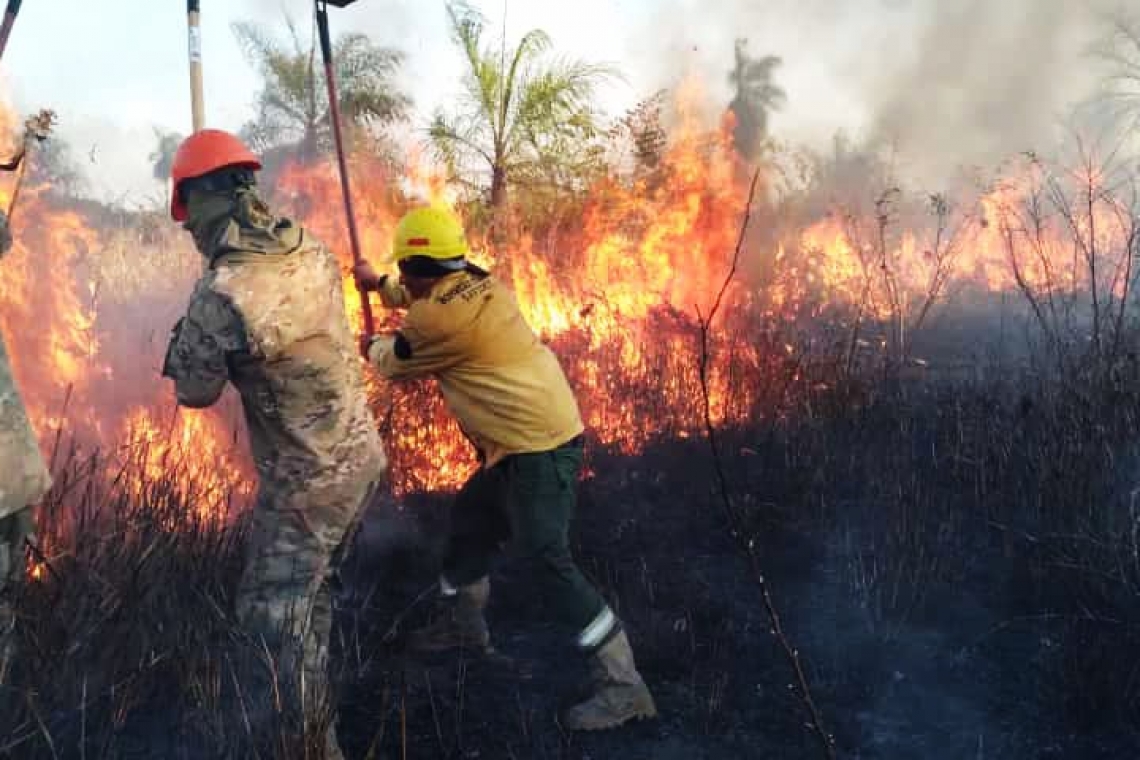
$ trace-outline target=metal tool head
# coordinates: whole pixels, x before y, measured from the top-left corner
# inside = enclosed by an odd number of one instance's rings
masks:
[[[327,4],[336,7],[343,8],[348,6],[357,0],[326,0]]]

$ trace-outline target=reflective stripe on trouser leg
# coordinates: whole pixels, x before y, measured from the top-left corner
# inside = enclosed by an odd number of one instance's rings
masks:
[[[445,576],[441,574],[439,577],[439,589],[442,596],[450,598],[456,596],[458,592],[458,588],[447,580]]]
[[[605,644],[620,628],[618,620],[610,608],[606,606],[577,636],[576,641],[578,648],[587,651],[593,651]]]

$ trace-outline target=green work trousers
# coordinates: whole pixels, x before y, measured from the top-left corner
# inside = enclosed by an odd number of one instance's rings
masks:
[[[507,542],[512,558],[527,564],[538,592],[552,602],[558,622],[578,632],[590,624],[605,607],[605,601],[576,566],[569,549],[568,533],[576,502],[577,481],[582,462],[581,445],[569,444],[550,451],[509,456],[491,468],[481,469],[463,486],[452,505],[451,526],[444,561],[443,574],[446,581],[456,586],[467,585],[489,574],[493,555],[501,543]]]

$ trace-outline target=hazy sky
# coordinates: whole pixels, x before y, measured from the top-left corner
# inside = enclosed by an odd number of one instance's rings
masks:
[[[614,114],[688,72],[700,76],[719,105],[727,101],[726,70],[731,64],[733,38],[749,36],[752,51],[782,55],[786,63],[777,76],[790,95],[787,108],[773,120],[776,134],[797,142],[822,143],[840,126],[858,134],[928,120],[921,137],[930,130],[984,122],[970,143],[992,143],[993,134],[1024,139],[1025,125],[1046,121],[1080,94],[1084,83],[1075,72],[1086,16],[1082,0],[1007,0],[1004,17],[982,0],[532,0],[484,0],[477,3],[497,31],[506,7],[507,33],[512,38],[537,25],[551,33],[559,51],[574,57],[617,64],[627,77],[607,90],[604,101]],[[61,130],[91,177],[92,190],[102,196],[141,200],[158,190],[147,163],[155,126],[186,132],[190,120],[186,52],[185,3],[180,0],[25,0],[2,67],[5,86],[18,109],[52,107],[61,115]],[[443,0],[361,0],[348,10],[331,9],[334,31],[359,30],[409,55],[401,82],[416,101],[413,127],[422,128],[431,112],[457,90],[460,61],[449,43]],[[258,81],[237,47],[229,25],[237,20],[260,20],[283,27],[286,12],[308,30],[312,4],[303,0],[202,0],[207,123],[235,130],[249,117]],[[953,108],[958,118],[930,111],[935,108]],[[963,65],[945,66],[947,57],[961,56]],[[1018,123],[1004,123],[1006,110],[1016,112]],[[1028,45],[1018,34],[1025,27],[1033,33]],[[932,76],[931,95],[924,93]]]

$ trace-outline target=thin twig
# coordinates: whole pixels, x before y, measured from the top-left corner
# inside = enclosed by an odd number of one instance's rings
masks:
[[[26,696],[26,702],[51,752],[52,757],[59,760],[59,755],[56,749],[55,744],[49,731],[39,711],[36,707],[33,695],[29,692]]]
[[[406,674],[405,670],[401,667],[400,686],[400,720],[401,742],[401,756],[402,760],[407,760],[407,693]]]
[[[241,714],[247,735],[252,741],[253,735],[252,727],[245,701],[244,694],[240,685],[235,668],[229,653],[225,653],[225,658],[226,662],[229,667],[236,694],[241,710]]]
[[[709,368],[711,356],[709,348],[711,326],[724,301],[724,297],[737,271],[741,252],[751,216],[751,210],[760,173],[758,169],[753,175],[739,235],[729,271],[707,316],[702,315],[699,306],[697,310],[700,332],[700,381],[703,398],[706,431],[711,451],[723,508],[727,518],[732,536],[740,545],[748,557],[754,578],[760,589],[765,609],[771,623],[773,633],[787,657],[795,674],[801,698],[810,715],[810,726],[820,741],[822,749],[828,760],[835,760],[836,756],[833,737],[826,731],[821,714],[815,703],[800,660],[798,649],[792,646],[785,632],[756,552],[754,540],[746,535],[733,503],[727,479],[721,459],[712,412],[711,395],[709,385]]]
[[[55,112],[49,109],[42,109],[40,112],[26,121],[23,144],[18,159],[17,176],[8,205],[7,214],[9,226],[11,223],[24,181],[29,160],[27,158],[28,149],[34,139],[41,142],[47,138],[56,122]]]
[[[424,600],[432,596],[438,588],[438,583],[433,582],[419,593],[394,619],[392,623],[381,638],[382,643],[390,643],[395,639],[400,627],[409,614],[415,610]]]
[[[378,750],[382,745],[385,734],[388,721],[389,704],[391,695],[391,689],[388,683],[385,684],[382,694],[380,715],[381,717],[381,725],[374,735],[367,752],[365,756],[365,760],[375,760]]]
[[[9,756],[3,753],[8,753],[12,750],[28,742],[38,734],[38,730],[32,729],[21,736],[18,736],[5,745],[0,746],[0,756]]]
[[[465,688],[467,673],[467,664],[465,660],[461,658],[458,667],[458,672],[456,682],[455,730],[456,744],[457,751],[463,751],[463,716],[465,701]]]
[[[80,747],[79,745],[81,760],[86,760],[87,728],[87,704],[88,678],[85,673],[83,680],[82,687],[81,718]]]
[[[437,708],[432,687],[430,672],[425,669],[424,674],[425,683],[434,725],[441,754],[441,756],[447,756],[447,751],[443,736]]]

